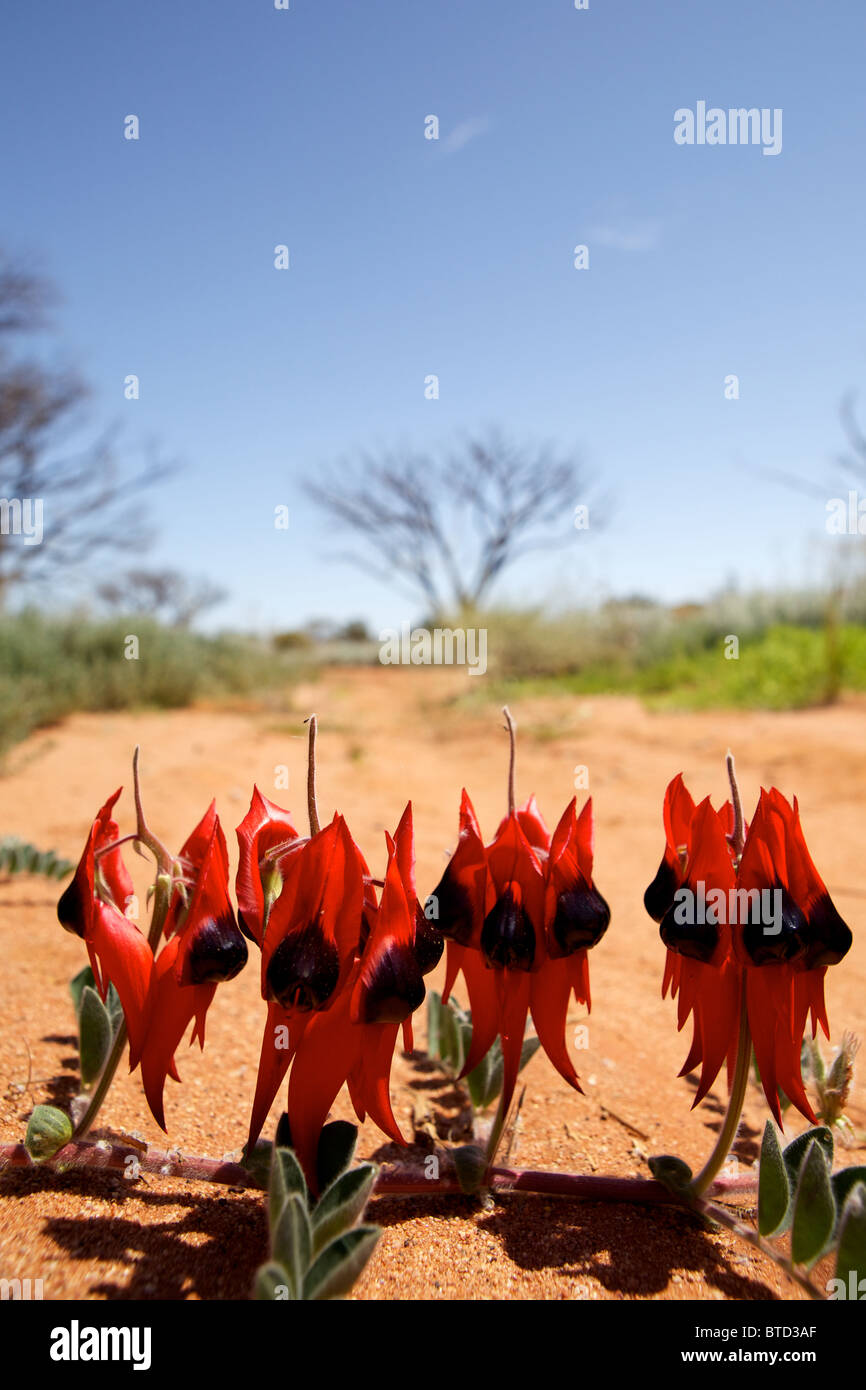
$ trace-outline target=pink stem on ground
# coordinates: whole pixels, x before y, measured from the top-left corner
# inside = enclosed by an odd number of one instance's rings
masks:
[[[261,1190],[263,1183],[240,1164],[149,1149],[145,1151],[123,1145],[105,1146],[96,1143],[78,1142],[69,1144],[48,1161],[36,1165],[23,1145],[0,1145],[0,1174],[9,1169],[53,1169],[63,1171],[111,1171],[135,1175],[145,1173]],[[655,1179],[621,1178],[493,1167],[489,1173],[489,1189],[496,1194],[515,1191],[592,1200],[658,1204],[678,1203],[679,1199]],[[381,1168],[374,1190],[377,1195],[435,1195],[462,1191],[454,1170],[434,1179],[425,1178],[423,1168],[395,1164]],[[755,1191],[757,1176],[748,1174],[732,1178],[720,1178],[714,1183],[710,1194],[717,1197]]]

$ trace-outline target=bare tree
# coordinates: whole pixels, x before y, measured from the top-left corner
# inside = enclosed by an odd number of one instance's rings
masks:
[[[99,596],[110,609],[127,614],[147,614],[175,627],[186,628],[204,611],[224,601],[228,592],[205,578],[193,578],[173,569],[158,570],[132,569],[99,585],[97,591]]]
[[[407,589],[438,613],[481,606],[496,580],[519,559],[532,552],[575,542],[575,506],[588,505],[587,481],[575,457],[558,455],[551,446],[518,446],[493,433],[485,438],[469,438],[461,450],[442,457],[395,451],[377,457],[365,452],[356,462],[344,464],[309,489],[316,503],[343,527],[357,535],[361,548],[338,556],[371,574]]]
[[[840,415],[843,429],[847,437],[848,447],[846,452],[837,456],[837,462],[845,473],[862,481],[866,476],[866,437],[859,425],[855,413],[856,392],[851,391],[844,396],[840,406]]]
[[[842,472],[828,473],[823,482],[793,472],[784,468],[771,468],[760,465],[748,464],[748,471],[784,485],[790,489],[814,497],[826,500],[829,488],[842,487],[849,479],[866,480],[866,438],[857,420],[855,406],[857,397],[855,391],[848,391],[842,398],[839,407],[839,418],[848,443],[844,451],[835,453],[834,467]]]
[[[24,581],[55,580],[59,572],[91,562],[101,550],[143,550],[149,539],[135,495],[166,477],[173,469],[150,454],[137,471],[119,463],[110,430],[79,450],[66,451],[69,440],[81,437],[87,388],[77,373],[47,368],[10,352],[9,343],[17,335],[45,327],[45,309],[57,296],[47,279],[18,266],[0,251],[0,606],[11,589]]]

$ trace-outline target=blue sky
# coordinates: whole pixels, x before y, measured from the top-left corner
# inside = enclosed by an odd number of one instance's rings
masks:
[[[358,448],[450,445],[462,433],[496,424],[516,436],[576,447],[615,505],[607,526],[517,570],[501,596],[585,600],[637,591],[677,600],[705,595],[736,574],[742,586],[820,581],[828,564],[823,501],[767,481],[757,470],[780,468],[824,482],[844,441],[837,410],[844,391],[860,388],[866,425],[866,317],[864,299],[866,88],[861,78],[866,16],[861,0],[697,3],[692,0],[594,0],[581,12],[568,0],[294,1],[282,12],[269,0],[155,0],[137,7],[92,0],[86,6],[28,5],[4,14],[0,244],[27,255],[61,286],[56,349],[91,381],[93,428],[117,421],[130,448],[151,438],[185,466],[152,504],[161,536],[148,563],[178,565],[227,585],[233,596],[212,621],[284,629],[315,615],[362,616],[378,627],[413,616],[403,597],[333,561],[342,543],[308,501],[304,481]],[[755,146],[677,146],[673,112],[697,105],[783,109],[783,144],[776,157]],[[273,507],[290,506],[289,532],[274,531]],[[124,401],[123,379],[138,373],[142,398]],[[124,116],[139,115],[140,140],[123,139]],[[574,270],[572,248],[589,245],[590,269]],[[274,270],[276,244],[290,246],[291,269]],[[426,374],[440,376],[440,399],[424,399]],[[738,374],[740,399],[724,399],[726,374]],[[439,117],[440,140],[423,138],[427,115]]]

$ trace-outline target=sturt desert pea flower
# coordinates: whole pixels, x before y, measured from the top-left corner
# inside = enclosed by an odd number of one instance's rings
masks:
[[[501,1109],[506,1114],[516,1082],[527,1016],[531,1013],[538,1037],[551,1062],[568,1083],[580,1091],[578,1078],[568,1054],[565,1039],[566,1014],[572,990],[578,1002],[590,1005],[587,951],[600,940],[610,921],[610,910],[593,882],[593,832],[591,800],[577,817],[575,799],[568,805],[551,839],[533,796],[519,811],[513,805],[514,727],[506,710],[512,751],[509,779],[509,810],[490,845],[484,846],[474,809],[465,790],[462,794],[458,845],[433,896],[438,906],[438,927],[449,943],[444,1000],[462,969],[468,991],[473,1023],[472,1039],[463,1074],[470,1073],[486,1054],[498,1034],[502,1040],[504,1075]]]
[[[752,823],[746,828],[736,801],[715,813],[708,798],[696,807],[679,776],[670,783],[665,798],[666,849],[658,874],[645,895],[646,910],[660,923],[660,933],[668,949],[663,987],[678,995],[678,1027],[693,1016],[693,1042],[681,1075],[701,1064],[701,1076],[694,1104],[704,1097],[727,1060],[729,1085],[743,1022],[750,1033],[768,1105],[781,1127],[779,1089],[811,1123],[816,1121],[804,1089],[800,1064],[801,1046],[810,1013],[813,1038],[819,1025],[829,1037],[824,996],[826,966],[840,962],[851,946],[851,931],[839,916],[806,848],[796,798],[792,806],[777,789],[762,790]]]
[[[408,803],[393,839],[386,834],[388,862],[379,905],[364,911],[369,929],[346,982],[329,1008],[315,1012],[305,1028],[296,1049],[288,1089],[288,1116],[293,1145],[307,1174],[314,1179],[318,1139],[333,1102],[345,1081],[358,1119],[370,1118],[395,1143],[406,1145],[391,1109],[389,1090],[390,1069],[398,1035],[402,1027],[405,1045],[411,1048],[411,1017],[426,995],[423,977],[438,964],[442,949],[441,937],[431,932],[415,893],[412,809]]]
[[[204,1047],[206,1013],[214,998],[217,984],[234,978],[247,962],[247,945],[237,925],[228,890],[228,858],[224,835],[213,802],[184,845],[178,858],[183,878],[174,882],[165,925],[166,943],[155,962],[150,990],[148,1030],[141,1058],[142,1077],[147,1100],[156,1121],[165,1130],[163,1094],[167,1074],[179,1081],[174,1055],[192,1018],[196,1020],[190,1042],[197,1040]]]
[[[130,1069],[137,1064],[146,1035],[150,985],[154,962],[150,946],[136,924],[124,914],[133,893],[132,880],[124,863],[120,847],[108,849],[118,838],[118,826],[111,815],[122,789],[118,789],[105,803],[94,820],[73,880],[61,896],[57,908],[58,919],[65,929],[82,938],[87,946],[91,967],[101,997],[105,1000],[109,983],[113,984],[121,1001],[130,1041]]]
[[[412,1048],[411,1014],[425,998],[422,976],[439,961],[442,941],[426,920],[415,895],[412,805],[407,806],[394,840],[387,839],[389,858],[381,905],[365,861],[339,813],[321,830],[316,801],[316,716],[308,719],[309,735],[307,798],[311,837],[287,843],[280,858],[282,882],[267,918],[262,937],[262,994],[268,1005],[247,1148],[254,1146],[278,1090],[291,1065],[288,1112],[294,1147],[314,1185],[317,1138],[340,1087],[347,1081],[359,1119],[367,1114],[401,1142],[388,1100],[388,1080],[398,1025],[403,1027],[405,1046]],[[252,840],[251,825],[278,844],[289,822],[288,814],[256,797],[239,834],[242,858]],[[281,820],[282,831],[263,829],[261,815]]]
[[[345,986],[358,955],[365,913],[375,906],[375,894],[364,886],[369,870],[341,815],[336,814],[330,824],[298,843],[284,863],[285,873],[280,892],[272,906],[262,940],[261,989],[268,1006],[249,1135],[250,1144],[254,1144],[301,1039],[314,1014],[328,1009]]]

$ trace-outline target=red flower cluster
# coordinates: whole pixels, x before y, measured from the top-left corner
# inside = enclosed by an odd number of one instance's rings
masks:
[[[411,802],[406,808],[393,839],[386,834],[388,860],[379,901],[366,864],[341,815],[308,839],[299,839],[287,816],[255,790],[249,813],[238,830],[240,854],[237,888],[242,921],[262,950],[262,993],[268,1007],[249,1136],[250,1145],[258,1136],[282,1080],[291,1066],[287,1107],[293,1147],[313,1184],[319,1134],[344,1081],[360,1121],[368,1115],[395,1142],[405,1144],[390,1107],[389,1089],[391,1061],[401,1025],[406,1049],[412,1049],[411,1015],[425,999],[423,977],[438,963],[444,945],[427,921],[416,896]]]
[[[204,1047],[206,1013],[214,998],[217,984],[234,978],[245,966],[249,952],[237,925],[228,890],[228,858],[225,838],[213,803],[185,843],[179,856],[182,878],[174,884],[164,931],[167,941],[154,963],[149,1003],[149,1026],[141,1063],[146,1096],[155,1119],[164,1130],[163,1091],[167,1074],[179,1081],[173,1057],[193,1017],[196,1023],[191,1039]]]
[[[735,813],[730,801],[717,813],[707,797],[697,807],[679,775],[668,785],[664,801],[665,851],[658,873],[644,894],[646,910],[660,925],[660,935],[668,949],[662,991],[678,995],[678,1027],[693,1017],[693,1042],[681,1074],[702,1066],[694,1105],[705,1096],[726,1061],[730,1081],[737,1050],[743,999],[765,1095],[775,1119],[781,1125],[779,1089],[808,1120],[816,1122],[803,1085],[800,1063],[801,1044],[810,1012],[814,1037],[818,1023],[829,1038],[824,997],[826,966],[840,962],[851,946],[852,934],[836,910],[808,852],[801,827],[796,797],[792,807],[776,788],[762,792],[751,825],[743,827],[744,843],[740,856],[735,840]]]
[[[85,940],[94,977],[102,999],[106,998],[109,983],[114,983],[124,1011],[130,1042],[130,1067],[134,1068],[140,1058],[145,1039],[153,956],[147,941],[136,924],[126,914],[133,892],[133,884],[119,849],[104,851],[118,839],[118,826],[111,813],[122,792],[120,787],[105,803],[95,818],[74,877],[58,901],[57,914],[62,927]]]
[[[225,839],[213,804],[187,840],[176,863],[165,922],[166,945],[156,960],[147,939],[124,913],[134,890],[120,848],[108,849],[117,840],[118,826],[111,816],[120,788],[98,812],[72,883],[61,896],[57,910],[62,925],[85,940],[97,986],[104,1001],[110,982],[117,988],[130,1037],[130,1070],[140,1063],[147,1101],[157,1122],[164,1130],[163,1090],[167,1074],[179,1080],[173,1056],[193,1016],[197,1020],[193,1034],[204,1047],[205,1017],[218,983],[233,978],[247,962],[247,947],[237,927],[228,892],[228,864]]]
[[[503,1057],[502,1116],[512,1100],[529,1013],[545,1052],[567,1083],[581,1090],[564,1038],[570,996],[591,1007],[587,953],[606,932],[611,911],[594,884],[592,802],[578,814],[573,799],[550,835],[534,799],[514,809],[514,724],[505,710],[512,742],[508,813],[486,846],[466,790],[462,793],[457,847],[425,911],[417,898],[412,807],[409,802],[393,837],[386,835],[387,862],[383,880],[374,879],[341,814],[320,830],[315,805],[312,723],[309,799],[312,833],[302,838],[287,813],[254,790],[249,811],[238,828],[237,921],[229,896],[227,847],[213,803],[174,860],[146,828],[136,785],[137,839],[151,848],[159,862],[156,912],[149,941],[127,915],[133,889],[112,814],[119,791],[97,813],[72,882],[57,904],[60,922],[85,941],[100,996],[115,984],[129,1031],[131,1070],[140,1064],[148,1105],[163,1129],[165,1077],[179,1079],[174,1055],[190,1023],[203,1048],[206,1016],[218,983],[234,978],[247,962],[247,937],[261,950],[261,990],[268,1007],[248,1138],[253,1145],[286,1075],[291,1141],[314,1188],[319,1133],[344,1082],[359,1120],[369,1117],[395,1142],[404,1144],[389,1098],[390,1069],[398,1036],[412,1049],[412,1015],[425,999],[424,980],[448,946],[444,1001],[462,970],[468,990],[474,1031],[463,1075],[473,1070],[501,1036]],[[696,806],[679,775],[668,787],[664,799],[665,852],[644,902],[668,950],[662,991],[678,997],[678,1027],[693,1017],[693,1041],[682,1073],[701,1067],[695,1105],[705,1096],[725,1063],[732,1077],[741,1040],[752,1039],[768,1104],[781,1124],[779,1090],[813,1123],[800,1069],[800,1048],[808,1019],[828,1035],[823,977],[848,951],[852,939],[807,851],[798,812],[777,790],[763,791],[750,826],[743,825],[731,759],[733,799],[717,813],[708,798]],[[745,1049],[735,1073],[745,1077]],[[160,925],[166,942],[155,955]]]
[[[507,1111],[515,1086],[528,1011],[532,1016],[538,1036],[551,1062],[569,1084],[581,1090],[565,1044],[565,1023],[570,994],[590,1008],[587,952],[603,935],[611,918],[609,908],[593,883],[593,829],[591,799],[577,817],[575,799],[569,804],[551,838],[533,798],[503,819],[491,844],[485,847],[474,810],[465,789],[462,796],[458,845],[433,896],[438,908],[438,928],[448,941],[446,986],[442,997],[446,1000],[460,969],[466,981],[473,1021],[472,1041],[463,1074],[470,1072],[484,1057],[497,1035],[501,1035],[504,1062],[503,1113]]]

